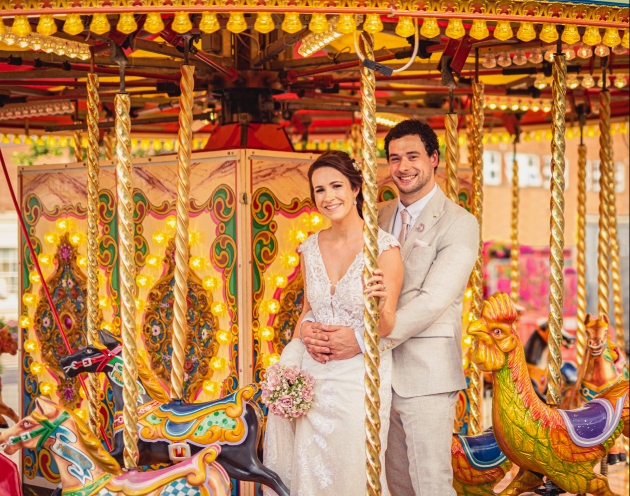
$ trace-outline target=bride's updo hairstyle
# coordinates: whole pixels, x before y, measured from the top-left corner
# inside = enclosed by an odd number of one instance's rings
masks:
[[[315,171],[321,168],[328,167],[336,170],[345,176],[348,180],[353,190],[358,188],[359,192],[356,198],[357,203],[356,207],[362,219],[362,210],[364,199],[363,200],[362,189],[363,181],[362,174],[357,163],[346,152],[340,151],[327,151],[317,158],[309,168],[308,175],[311,197],[314,204],[315,202],[314,190],[312,182],[312,176]]]

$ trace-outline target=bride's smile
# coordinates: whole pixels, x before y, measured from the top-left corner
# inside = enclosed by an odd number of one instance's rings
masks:
[[[314,198],[317,208],[320,212],[334,222],[343,219],[354,210],[356,212],[356,208],[355,199],[358,194],[358,188],[354,191],[349,181],[342,173],[330,167],[323,167],[314,171],[312,179]]]

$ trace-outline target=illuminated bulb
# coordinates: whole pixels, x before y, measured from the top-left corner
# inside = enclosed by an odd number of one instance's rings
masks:
[[[555,46],[548,46],[544,55],[544,59],[548,61],[549,62],[553,62],[553,61],[555,54]]]
[[[30,370],[32,374],[38,375],[43,373],[44,371],[44,367],[42,363],[35,361],[33,361],[30,366]]]
[[[211,306],[211,313],[216,316],[222,316],[227,314],[227,306],[222,302],[213,302]]]
[[[322,224],[323,220],[323,219],[322,215],[317,212],[312,212],[310,215],[310,223],[312,228],[316,228],[320,226]]]
[[[583,43],[588,44],[586,45],[594,46],[601,43],[602,39],[598,28],[594,26],[587,26],[584,34],[582,38]]]
[[[203,390],[208,394],[214,395],[220,392],[220,384],[217,382],[209,380],[205,380],[203,383]]]
[[[164,145],[164,149],[168,151],[172,151],[174,148],[174,140],[165,140]]]
[[[356,20],[354,15],[350,14],[341,14],[337,23],[337,28],[336,26],[337,31],[343,34],[353,34],[356,30]]]
[[[165,27],[160,13],[156,12],[152,12],[147,14],[143,28],[146,31],[152,34],[156,34],[164,30]],[[202,30],[200,22],[200,29]],[[203,20],[203,14],[202,16],[202,22]]]
[[[368,14],[363,25],[363,30],[371,34],[375,34],[382,31],[384,27],[379,14]]]
[[[22,315],[19,320],[19,324],[21,328],[28,328],[30,325],[31,327],[32,322],[31,318],[27,315]]]
[[[153,234],[152,238],[154,242],[158,245],[162,245],[167,242],[167,237],[165,233],[158,231],[157,231]]]
[[[263,363],[265,366],[267,368],[273,365],[279,361],[280,359],[280,355],[276,353],[272,354],[263,356]]]
[[[244,17],[243,13],[239,12],[231,12],[230,16],[226,25],[227,30],[233,33],[238,34],[246,30],[247,28],[247,24]]]
[[[55,224],[57,229],[61,232],[65,232],[70,229],[71,225],[71,223],[68,219],[64,218],[59,218],[61,219],[57,219]]]
[[[539,37],[542,42],[548,43],[552,43],[558,40],[559,36],[557,30],[556,25],[551,23],[544,23]]]
[[[485,19],[474,19],[469,33],[471,37],[477,40],[481,40],[486,38],[490,36]]]
[[[304,230],[298,229],[291,229],[289,233],[289,238],[292,243],[297,244],[301,244],[307,239],[308,235]]]
[[[512,65],[512,61],[508,52],[501,52],[498,57],[497,60],[498,65],[502,67],[508,67]]]
[[[14,34],[19,37],[25,37],[29,35],[32,31],[28,17],[24,15],[16,15],[14,19],[13,25],[11,31]]]
[[[195,231],[191,231],[188,235],[188,241],[190,245],[194,245],[199,243],[201,237],[200,233]]]
[[[286,253],[288,254],[281,255],[280,260],[282,265],[288,268],[292,268],[298,266],[300,262],[300,257],[295,253]]]
[[[274,329],[272,327],[268,326],[264,326],[260,329],[259,334],[262,341],[271,341],[274,339],[275,333]]]
[[[135,299],[135,302],[136,310],[142,312],[144,309],[146,305],[146,300],[140,299]]]
[[[497,63],[497,62],[493,53],[486,53],[482,62],[482,66],[489,69],[496,67]]]
[[[615,86],[616,87],[620,89],[624,88],[628,83],[627,78],[624,76],[617,76],[616,75],[614,84]]]
[[[284,17],[282,24],[282,30],[290,34],[294,34],[303,29],[303,26],[298,13],[286,13]]]
[[[138,27],[133,13],[128,12],[126,13],[121,13],[116,28],[119,31],[124,34],[130,34],[136,31]]]
[[[570,89],[574,89],[578,88],[580,83],[579,82],[577,76],[574,74],[569,74],[567,77],[566,83],[567,85]]]
[[[26,306],[33,306],[37,304],[37,298],[34,294],[27,292],[25,292],[22,297],[23,304]]]
[[[509,21],[498,21],[494,33],[494,37],[499,40],[504,41],[513,38],[513,31],[511,25]]]
[[[517,50],[513,58],[513,63],[519,66],[523,65],[527,63],[527,58],[525,54],[524,50]]]
[[[72,233],[69,237],[70,243],[75,246],[79,246],[84,240],[84,235],[80,233]]]
[[[102,321],[100,325],[100,329],[103,330],[110,332],[112,332],[113,326],[112,322]]]
[[[286,276],[282,275],[278,275],[273,278],[274,287],[282,289],[286,287],[288,283],[288,279]]]
[[[547,82],[546,78],[544,74],[537,74],[534,82],[534,86],[538,89],[541,90],[547,87]]]
[[[155,151],[158,151],[162,149],[162,144],[161,140],[154,140],[153,143],[153,147]]]
[[[220,283],[219,279],[216,277],[212,276],[208,276],[203,278],[202,283],[203,287],[208,291],[212,291],[217,289],[219,287]]]
[[[587,131],[587,133],[586,133],[588,137],[592,137],[596,136],[596,132],[593,126],[590,126]]]
[[[193,27],[187,12],[176,12],[173,21],[171,25],[171,29],[177,33],[182,34],[189,32]]]
[[[495,110],[497,108],[497,104],[494,102],[492,102],[488,105],[491,110]]]
[[[612,52],[617,55],[625,55],[629,51],[621,44],[618,45],[612,48]]]
[[[90,24],[90,31],[96,34],[101,35],[105,34],[111,30],[111,26],[107,17],[105,13],[98,13],[94,15]],[[145,30],[146,28],[146,22],[145,24]]]
[[[229,344],[232,340],[232,336],[230,332],[229,331],[220,329],[216,333],[216,340],[221,344]]]
[[[43,382],[39,384],[39,389],[42,395],[49,395],[54,392],[54,387],[51,383],[47,382]]]
[[[466,33],[461,19],[457,18],[451,18],[448,23],[445,33],[446,36],[452,39],[458,39],[464,36]]]
[[[423,23],[420,32],[420,34],[426,38],[433,38],[440,35],[440,29],[436,18],[423,19]]]
[[[551,105],[549,103],[545,103],[542,107],[543,112],[547,113],[551,111]],[[547,138],[550,140],[551,140],[551,138]]]
[[[111,301],[109,297],[105,296],[99,296],[99,307],[102,309],[108,309],[111,305]]]
[[[580,35],[577,28],[577,25],[571,24],[566,25],[561,38],[563,42],[570,45],[578,43],[580,40]]]
[[[171,215],[166,218],[165,221],[167,228],[174,230],[176,229],[177,221],[176,216]]]
[[[520,105],[520,109],[522,112],[526,112],[528,111],[530,107],[529,104],[525,103],[523,103]]]
[[[609,88],[610,86],[610,81],[608,77],[607,77],[605,79],[601,77],[598,79],[597,85],[598,87],[603,88],[604,86],[604,80],[606,84],[606,88]]]
[[[311,32],[317,34],[325,33],[329,28],[329,24],[325,14],[321,13],[314,13],[312,16],[308,27]]]
[[[416,31],[412,17],[405,16],[401,16],[403,17],[399,17],[398,23],[395,29],[396,34],[401,37],[406,38],[414,35]]]
[[[583,43],[582,43],[578,49],[577,51],[577,55],[578,57],[586,59],[592,57],[593,53],[592,47],[587,44]]]
[[[77,35],[81,34],[84,30],[84,26],[80,14],[68,14],[65,21],[62,29],[66,33],[72,35]]]
[[[29,353],[33,353],[37,351],[37,343],[33,340],[24,340],[24,350]]]
[[[11,46],[15,44],[17,40],[17,36],[12,33],[5,33],[7,34],[3,35],[2,42],[6,45]]]
[[[596,55],[603,58],[603,57],[607,57],[610,53],[610,48],[602,43],[601,43],[596,46],[596,47],[594,51],[595,55]]]
[[[224,370],[227,366],[227,362],[226,358],[222,357],[218,357],[216,356],[211,358],[210,363],[210,367],[215,371],[219,371]]]
[[[567,61],[569,61],[575,59],[576,55],[573,45],[569,45],[563,44],[562,50],[564,54]]]
[[[146,259],[146,264],[149,268],[156,269],[154,268],[159,268],[161,264],[161,258],[156,255],[148,255]]]
[[[521,22],[520,26],[517,32],[517,38],[523,42],[527,42],[531,41],[535,39],[537,35],[533,23],[523,21],[525,22]]]
[[[205,264],[203,258],[198,256],[191,256],[189,260],[189,266],[194,270],[201,270],[204,268]]]
[[[533,64],[537,64],[542,62],[543,58],[542,52],[540,48],[534,48],[530,54],[528,58],[529,62]]]
[[[511,108],[512,111],[518,111],[520,107],[518,103],[513,103],[515,104],[512,104],[510,108]]]
[[[575,133],[573,128],[569,128],[566,135],[567,139],[573,139],[575,137]]]
[[[259,12],[255,21],[254,28],[257,32],[265,34],[270,32],[275,29],[275,23],[273,20],[272,15],[268,12]]]
[[[29,280],[31,284],[39,284],[41,281],[41,279],[38,273],[34,271],[29,273]]]
[[[605,31],[602,41],[603,44],[611,48],[615,47],[621,43],[621,37],[619,36],[619,32],[617,28],[608,27]]]
[[[52,265],[52,261],[53,261],[52,257],[48,254],[44,254],[42,253],[38,255],[38,260],[41,266],[48,267]]]
[[[149,276],[142,274],[140,274],[136,276],[136,281],[137,285],[141,288],[145,288],[151,286],[153,282],[153,278]]]
[[[502,110],[507,110],[508,106],[506,102],[502,102],[499,104],[499,108]]]

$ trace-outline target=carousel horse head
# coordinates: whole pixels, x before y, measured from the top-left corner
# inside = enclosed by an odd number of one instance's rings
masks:
[[[468,328],[467,333],[472,336],[473,340],[471,357],[473,361],[482,371],[491,372],[501,370],[506,362],[508,354],[521,344],[513,325],[517,318],[517,310],[509,296],[504,293],[499,293],[487,299],[483,305],[481,318],[471,323]]]
[[[602,354],[607,345],[609,337],[609,329],[610,325],[608,317],[605,314],[600,317],[594,317],[590,314],[587,314],[585,321],[585,326],[588,339],[587,340],[587,345],[592,356],[598,356]]]
[[[109,331],[98,330],[100,345],[98,344],[87,346],[74,354],[61,358],[60,362],[67,377],[73,378],[84,372],[92,373],[97,372],[106,372],[109,364],[112,359],[120,354],[122,350],[122,345]]]
[[[9,326],[5,326],[0,329],[0,354],[4,353],[8,353],[11,355],[16,355],[18,348],[18,344],[15,338],[10,332]]]

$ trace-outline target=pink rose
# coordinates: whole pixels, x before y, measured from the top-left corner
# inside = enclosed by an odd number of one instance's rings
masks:
[[[283,395],[278,398],[277,403],[278,405],[284,409],[289,409],[293,407],[293,401],[291,397],[287,395]]]
[[[273,389],[278,387],[281,383],[281,381],[280,377],[276,374],[275,373],[269,374],[269,372],[268,372],[266,377],[266,381],[269,387],[269,388]]]
[[[271,392],[268,388],[264,387],[262,390],[261,397],[262,401],[266,403],[270,396],[271,396]]]
[[[269,406],[269,411],[273,414],[279,416],[284,416],[284,412],[279,406],[274,403]]]
[[[312,388],[308,387],[304,388],[301,392],[301,396],[302,400],[306,402],[310,402],[312,400],[313,394]]]
[[[300,373],[300,370],[295,366],[289,366],[285,368],[284,372],[284,376],[290,383],[294,383],[298,377]]]
[[[314,386],[315,382],[313,376],[306,372],[302,371],[301,370],[300,375],[305,381],[307,385],[308,386],[312,388]]]

